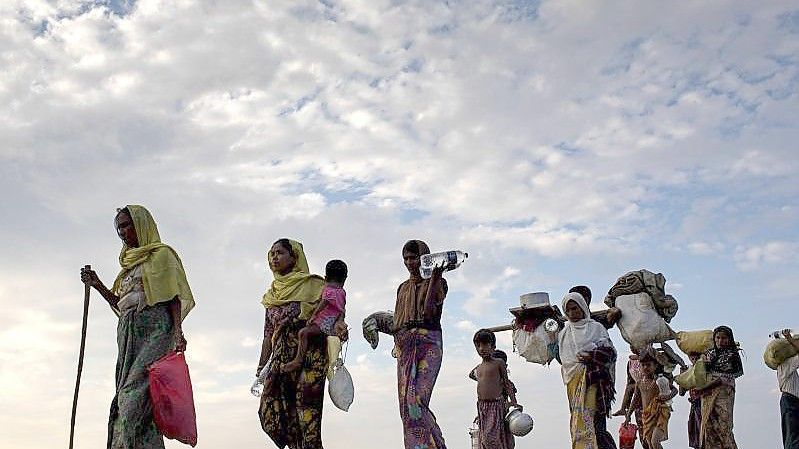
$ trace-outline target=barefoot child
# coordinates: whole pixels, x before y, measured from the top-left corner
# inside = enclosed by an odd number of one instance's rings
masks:
[[[283,367],[282,372],[290,372],[301,367],[308,345],[309,339],[322,335],[333,336],[339,336],[342,340],[346,340],[346,328],[343,323],[345,313],[346,293],[343,286],[347,277],[347,266],[342,260],[331,260],[326,264],[325,285],[321,294],[321,300],[315,311],[310,316],[305,327],[298,332],[298,343],[297,352],[294,359]]]
[[[643,375],[637,385],[636,394],[640,394],[641,402],[643,409],[642,415],[643,429],[643,437],[650,449],[663,449],[662,442],[668,440],[668,423],[671,413],[670,400],[677,395],[678,391],[672,384],[672,377],[663,377],[668,380],[670,389],[669,393],[661,394],[657,382],[659,375],[663,374],[663,367],[659,363],[653,350],[648,348],[641,352],[640,357],[641,368]],[[624,423],[629,423],[631,413],[629,409]]]
[[[496,346],[496,338],[493,332],[483,329],[476,333],[473,340],[476,350],[482,359],[482,363],[472,371],[477,381],[479,442],[481,449],[512,449],[515,445],[513,437],[504,419],[509,407],[505,397],[510,397],[510,405],[518,406],[514,390],[508,378],[506,365],[504,361],[493,357]]]

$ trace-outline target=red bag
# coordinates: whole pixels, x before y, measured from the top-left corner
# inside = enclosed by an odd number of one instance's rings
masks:
[[[148,367],[149,378],[149,391],[153,406],[154,420],[159,431],[167,438],[174,439],[194,447],[197,443],[197,434],[196,419],[191,382],[187,365],[182,352],[171,352]]]
[[[623,423],[619,430],[619,445],[620,449],[634,449],[635,443],[637,436],[637,426],[631,423],[625,424]]]

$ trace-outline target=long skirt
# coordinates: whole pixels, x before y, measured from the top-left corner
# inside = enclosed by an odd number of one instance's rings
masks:
[[[651,444],[653,436],[657,430],[661,437],[660,442],[668,440],[668,424],[671,414],[671,407],[653,399],[644,409],[642,413],[643,429],[644,429],[643,436],[644,440]]]
[[[702,408],[701,437],[703,449],[737,449],[737,445],[734,438],[733,431],[733,418],[735,391],[734,386],[723,384],[715,387],[709,392],[702,396]]]
[[[780,405],[782,420],[782,432],[784,449],[799,449],[799,398],[787,393],[783,393],[781,398]]]
[[[322,413],[326,372],[327,368],[326,340],[323,336],[310,339],[301,369],[282,374],[278,369],[273,370],[267,382],[271,382],[271,387],[262,394],[259,410],[259,416],[262,427],[278,448],[301,449],[323,449],[321,434]],[[296,354],[298,342],[298,332],[304,325],[306,321],[296,320],[287,325],[282,336],[274,339],[273,359],[280,366],[291,361]]]
[[[395,337],[398,364],[397,369],[400,416],[403,424],[405,449],[446,449],[443,437],[434,415],[429,408],[430,399],[440,370],[443,354],[442,332],[413,328],[399,332]]]
[[[575,374],[567,384],[567,394],[569,402],[570,412],[570,430],[572,442],[572,449],[598,449],[597,439],[594,419],[597,412],[596,397],[597,389],[597,385],[588,386],[586,376],[585,367]]]
[[[493,400],[478,400],[477,404],[478,414],[478,422],[480,449],[513,449],[515,445],[514,437],[511,433],[505,420],[505,416],[507,411],[507,406],[504,398],[500,398]]]
[[[173,327],[172,319],[166,304],[162,303],[147,307],[142,310],[129,309],[121,314],[117,330],[118,356],[116,367],[116,393],[111,404],[109,419],[107,449],[161,449],[165,447],[163,437],[159,432],[153,420],[153,411],[149,393],[149,379],[147,371],[148,366],[168,353],[173,347],[174,343],[172,331]]]

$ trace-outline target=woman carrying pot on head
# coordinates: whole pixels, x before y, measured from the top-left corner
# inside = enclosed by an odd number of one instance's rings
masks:
[[[590,313],[587,303],[579,293],[572,292],[563,297],[562,306],[567,320],[564,327],[558,335],[559,353],[562,365],[561,370],[563,381],[566,386],[570,409],[570,429],[573,449],[615,449],[616,445],[612,437],[606,430],[606,424],[611,405],[615,397],[614,378],[615,363],[617,355],[607,331],[604,326],[590,318]]]
[[[296,354],[299,341],[298,334],[319,303],[324,283],[323,277],[310,274],[303,247],[299,242],[287,239],[280,239],[273,244],[267,258],[274,278],[262,301],[266,309],[263,343],[257,372],[265,367],[270,370],[265,382],[259,410],[259,416],[263,429],[279,448],[302,449],[322,449],[321,425],[325,378],[327,367],[326,340],[323,335],[309,339],[307,349],[300,368],[284,373],[281,366],[292,361]]]
[[[443,436],[429,405],[434,386],[442,363],[443,349],[441,322],[443,304],[447,291],[447,282],[442,278],[443,266],[434,268],[431,279],[423,279],[420,270],[420,256],[431,253],[427,244],[419,240],[410,240],[403,247],[402,256],[410,277],[398,287],[394,319],[394,325],[397,330],[395,337],[395,354],[398,360],[397,371],[400,414],[403,424],[405,449],[446,449]]]
[[[164,441],[153,420],[153,408],[150,400],[147,367],[173,350],[184,351],[187,345],[182,332],[182,321],[195,304],[180,258],[172,248],[161,242],[155,221],[147,209],[137,205],[129,205],[117,211],[115,226],[123,244],[119,258],[121,269],[111,289],[107,288],[93,270],[81,269],[81,281],[98,291],[119,317],[117,331],[118,357],[116,367],[116,393],[111,405],[108,429],[108,449],[164,449]]]

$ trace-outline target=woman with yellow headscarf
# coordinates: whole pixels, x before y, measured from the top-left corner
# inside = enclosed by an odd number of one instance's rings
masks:
[[[283,373],[280,367],[294,359],[299,341],[298,334],[319,303],[324,283],[323,277],[310,274],[303,248],[299,242],[287,239],[280,239],[272,245],[267,259],[274,278],[262,301],[266,311],[262,350],[257,372],[264,368],[269,370],[259,409],[259,416],[263,429],[279,448],[302,449],[322,449],[321,424],[325,379],[327,368],[326,339],[318,337],[309,340],[307,350],[300,369]]]
[[[194,305],[194,300],[180,259],[172,248],[161,242],[155,221],[147,209],[137,205],[130,205],[118,211],[115,221],[117,232],[123,243],[119,258],[121,269],[111,289],[107,288],[93,270],[81,270],[81,278],[84,283],[96,289],[107,301],[119,319],[117,330],[118,356],[116,368],[116,394],[112,402],[108,430],[108,449],[164,449],[164,441],[154,422],[149,392],[148,366],[172,350],[185,351],[186,341],[182,332],[182,321]]]

